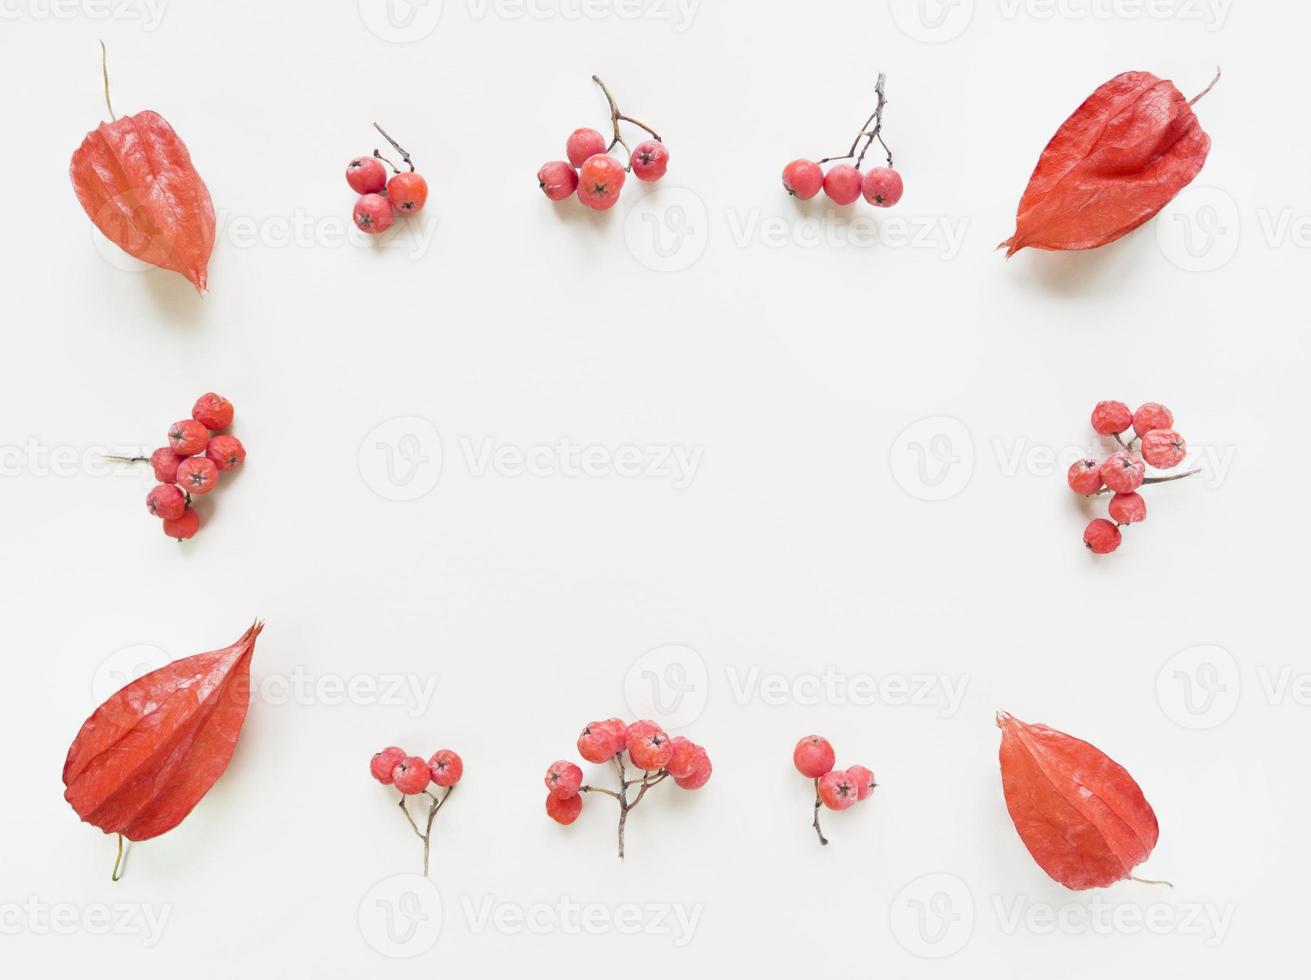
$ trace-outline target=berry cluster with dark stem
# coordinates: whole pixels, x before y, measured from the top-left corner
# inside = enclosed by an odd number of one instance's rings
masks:
[[[437,813],[453,792],[454,786],[446,787],[445,792],[439,797],[428,789],[423,790],[423,793],[430,801],[424,828],[421,832],[407,806],[407,797],[402,792],[398,804],[407,821],[416,834],[423,842],[423,874],[427,877],[429,870],[430,844],[432,829]]]

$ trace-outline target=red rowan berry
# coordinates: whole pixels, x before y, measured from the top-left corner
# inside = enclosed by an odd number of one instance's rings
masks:
[[[387,182],[387,199],[398,214],[414,214],[423,209],[428,196],[428,186],[425,178],[416,172],[404,172],[394,176]]]
[[[1104,462],[1099,472],[1106,486],[1116,493],[1129,493],[1141,486],[1145,476],[1145,467],[1141,458],[1126,452],[1121,451],[1113,454]]]
[[[203,424],[193,419],[186,419],[173,424],[168,433],[168,440],[170,448],[180,456],[193,456],[203,451],[209,441],[209,432]]]
[[[234,416],[234,407],[227,399],[211,392],[203,395],[197,400],[192,410],[192,418],[203,425],[209,430],[216,431],[224,429],[231,424]]]
[[[1133,427],[1136,434],[1140,438],[1150,431],[1157,429],[1168,429],[1172,428],[1174,420],[1171,412],[1164,406],[1157,403],[1145,403],[1136,410],[1133,416]]]
[[[889,167],[880,167],[869,170],[863,177],[861,190],[866,202],[878,207],[891,207],[898,203],[903,193],[903,185],[901,176],[897,171]]]
[[[633,152],[631,162],[632,173],[640,180],[649,182],[658,180],[665,175],[670,157],[668,149],[662,142],[655,140],[645,140],[636,146]]]
[[[546,813],[554,820],[562,825],[570,825],[576,820],[580,813],[583,805],[583,799],[581,794],[566,798],[561,798],[548,794],[545,805]]]
[[[406,758],[406,752],[399,747],[391,746],[373,755],[370,764],[370,772],[374,778],[385,785],[391,785],[393,781],[393,773],[399,763]]]
[[[820,191],[824,183],[824,173],[817,163],[799,158],[788,164],[783,171],[783,186],[789,194],[803,200],[810,200]]]
[[[187,507],[179,518],[163,521],[163,530],[166,535],[181,540],[189,539],[198,531],[200,524],[199,516],[193,508]]]
[[[862,801],[870,797],[877,786],[873,772],[864,766],[856,765],[849,767],[846,771],[847,775],[855,782],[858,792],[858,801]]]
[[[177,454],[170,448],[164,447],[156,450],[151,454],[150,461],[155,478],[159,483],[166,484],[177,483],[177,468],[185,457]]]
[[[712,766],[705,748],[694,744],[692,751],[692,771],[685,777],[674,777],[675,784],[686,790],[695,790],[700,788],[710,779],[712,772]]]
[[[353,219],[357,227],[367,234],[379,234],[385,231],[394,223],[394,211],[388,199],[379,193],[369,193],[358,198],[353,210]]]
[[[604,153],[598,153],[587,160],[581,167],[579,176],[580,181],[577,193],[580,201],[594,210],[607,210],[616,203],[626,178],[626,171],[614,157]]]
[[[588,128],[578,128],[568,137],[566,145],[566,155],[571,165],[576,168],[581,168],[586,161],[594,155],[605,153],[607,148],[606,140],[598,131]]]
[[[1186,445],[1184,439],[1175,431],[1167,429],[1149,431],[1142,438],[1142,454],[1147,463],[1158,469],[1168,469],[1178,465],[1186,457]]]
[[[463,773],[463,765],[461,757],[453,751],[448,749],[442,749],[433,754],[427,763],[432,782],[439,787],[448,788],[459,782]]]
[[[794,749],[793,761],[795,766],[801,774],[810,778],[817,778],[831,771],[835,762],[835,752],[828,740],[818,735],[809,735],[800,740]]]
[[[1122,536],[1118,527],[1110,521],[1102,518],[1096,518],[1087,525],[1084,534],[1084,543],[1094,554],[1108,554],[1115,551],[1120,545]]]
[[[1146,514],[1146,506],[1144,498],[1135,492],[1120,494],[1115,494],[1108,505],[1108,511],[1110,518],[1120,525],[1129,524],[1145,520]]]
[[[549,200],[558,201],[572,196],[578,187],[579,179],[577,171],[566,161],[552,161],[542,165],[537,174],[540,187]]]
[[[346,172],[346,178],[351,188],[360,194],[376,193],[382,190],[387,181],[386,169],[379,159],[369,156],[362,156],[351,159]]]
[[[567,799],[578,795],[583,777],[582,770],[575,764],[568,761],[562,760],[554,763],[549,767],[544,781],[551,795],[559,799]]]
[[[199,495],[208,493],[215,487],[218,477],[218,469],[215,463],[207,457],[196,456],[184,459],[178,468],[178,484],[189,493]]]
[[[825,806],[833,810],[845,810],[859,800],[859,785],[846,771],[830,771],[819,777],[818,790],[819,797]]]
[[[1104,435],[1115,435],[1123,432],[1131,426],[1134,416],[1125,403],[1117,401],[1102,401],[1095,406],[1091,418],[1092,426],[1097,433]]]
[[[677,736],[670,740],[671,756],[664,768],[676,779],[691,777],[696,764],[698,746],[683,736]]]
[[[862,176],[859,170],[848,164],[835,164],[824,177],[823,188],[826,195],[836,203],[844,206],[852,203],[861,196]]]
[[[161,484],[152,489],[147,496],[147,506],[150,513],[155,516],[167,520],[175,520],[181,517],[186,508],[186,496],[177,486],[170,484]]]
[[[246,452],[240,440],[230,435],[215,435],[208,443],[205,453],[206,457],[213,462],[220,471],[230,470],[244,462]]]
[[[1074,492],[1086,496],[1090,496],[1097,493],[1104,486],[1100,472],[1102,464],[1090,459],[1081,459],[1072,464],[1067,474],[1067,481],[1069,486]]]
[[[669,736],[652,721],[637,721],[626,730],[626,747],[633,762],[637,767],[646,771],[655,771],[663,768],[672,755]]]
[[[584,728],[577,741],[577,748],[581,756],[587,761],[594,763],[606,762],[625,748],[625,737],[622,729],[617,731],[611,722],[591,722]]]
[[[429,784],[431,780],[431,775],[427,765],[423,759],[416,756],[403,758],[393,769],[392,778],[393,785],[402,793],[406,795],[415,795],[421,793]]]

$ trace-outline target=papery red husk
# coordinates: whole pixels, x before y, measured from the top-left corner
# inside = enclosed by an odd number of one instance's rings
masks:
[[[80,203],[92,221],[107,238],[141,261],[182,274],[202,293],[207,289],[207,266],[215,239],[215,216],[210,194],[194,167],[186,145],[159,114],[149,110],[119,118],[90,131],[72,157],[69,173]]]
[[[1155,814],[1128,772],[1091,744],[1040,724],[1029,725],[1004,712],[997,713],[997,723],[1002,732],[1000,759],[1003,787],[1008,810],[1021,839],[1037,863],[1053,879],[1074,891],[1107,886],[1130,876],[1133,869],[1150,855],[1160,834]]]
[[[111,696],[86,720],[70,748],[64,768],[65,798],[84,821],[133,841],[147,840],[179,825],[223,773],[232,757],[250,702],[249,670],[255,642],[264,625],[257,622],[233,646],[175,661],[134,681]]]
[[[1001,245],[1009,256],[1026,247],[1054,250],[1088,250],[1114,241],[1151,219],[1197,176],[1208,155],[1211,140],[1202,130],[1189,102],[1172,83],[1145,72],[1126,72],[1103,84],[1064,122],[1043,151],[1020,202],[1014,235]]]

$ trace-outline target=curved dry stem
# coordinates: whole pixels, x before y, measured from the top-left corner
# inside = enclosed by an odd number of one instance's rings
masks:
[[[110,97],[110,89],[109,78],[107,68],[107,50],[104,41],[100,40],[100,44],[102,51],[102,72],[104,84],[104,92],[106,104],[112,121],[116,121],[116,116],[112,107],[112,103]]]
[[[1172,882],[1165,880],[1158,880],[1141,878],[1134,876],[1130,876],[1130,880],[1138,883],[1150,885],[1163,885],[1171,888],[1175,887]]]
[[[885,92],[886,84],[886,73],[881,72],[878,76],[876,84],[876,106],[856,135],[847,153],[819,159],[818,164],[856,157],[855,165],[858,170],[875,140],[879,142],[885,152],[888,166],[893,167],[893,156],[881,134],[883,114],[887,101]],[[866,143],[857,156],[857,150],[863,138]]]
[[[120,832],[117,836],[117,850],[116,857],[111,876],[111,880],[115,882],[119,881],[123,873],[124,845],[124,837]]]
[[[820,825],[819,816],[822,802],[819,793],[819,781],[817,777],[814,782],[816,791],[813,819],[812,825],[817,835],[820,844],[826,846],[830,843],[824,836]]]
[[[402,147],[380,126],[374,121],[373,126],[380,133],[402,158],[411,172],[415,172],[415,167],[408,152]],[[392,166],[393,170],[399,173],[399,170],[382,156],[376,148],[373,155]]]
[[[1204,89],[1191,99],[1188,103],[1190,107],[1197,102],[1212,90],[1221,78],[1221,68],[1217,66],[1215,75],[1210,83]]]

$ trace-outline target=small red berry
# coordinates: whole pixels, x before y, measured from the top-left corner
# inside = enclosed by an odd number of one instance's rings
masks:
[[[573,195],[578,186],[579,180],[577,171],[566,161],[552,161],[542,165],[537,174],[539,186],[547,197],[553,201],[563,200]]]
[[[428,196],[428,186],[425,178],[415,172],[405,172],[394,176],[387,182],[387,198],[397,213],[404,214],[415,214],[423,208]]]
[[[576,820],[580,813],[583,805],[583,799],[581,794],[566,798],[560,798],[554,795],[548,794],[545,806],[547,814],[560,825],[570,825]]]
[[[1091,418],[1092,426],[1097,433],[1104,435],[1115,435],[1123,432],[1131,426],[1133,420],[1133,416],[1127,405],[1118,401],[1101,401],[1094,408]]]
[[[568,761],[562,760],[554,763],[549,767],[544,780],[550,794],[558,799],[567,799],[578,795],[583,777],[582,770],[575,764]]]
[[[227,428],[233,420],[234,410],[232,403],[222,396],[211,392],[203,395],[197,400],[192,410],[192,418],[203,425],[209,430],[216,431]]]
[[[170,448],[180,456],[192,456],[201,452],[205,449],[209,439],[209,432],[203,424],[193,419],[186,419],[173,424],[168,433],[168,440]]]
[[[626,178],[626,171],[615,158],[607,154],[601,153],[593,156],[584,163],[580,171],[579,178],[578,196],[580,201],[594,210],[607,210],[616,203]]]
[[[1143,521],[1146,517],[1146,506],[1144,498],[1136,492],[1121,494],[1114,494],[1108,506],[1108,511],[1110,518],[1120,525],[1129,524]]]
[[[675,779],[691,777],[696,765],[698,746],[683,736],[678,736],[671,739],[670,744],[672,750],[670,760],[666,763],[665,768]]]
[[[1102,518],[1096,518],[1087,525],[1084,534],[1084,542],[1088,549],[1097,554],[1108,554],[1115,551],[1120,545],[1122,536],[1118,527],[1110,521]]]
[[[205,452],[206,458],[212,461],[220,471],[230,470],[244,462],[246,452],[240,440],[230,435],[217,435],[210,439]]]
[[[878,207],[891,207],[898,203],[903,193],[903,183],[900,174],[890,167],[881,167],[872,169],[865,174],[862,181],[862,194],[867,202]]]
[[[809,778],[817,778],[831,771],[835,762],[835,752],[828,740],[818,735],[809,735],[800,740],[794,749],[793,761],[795,766],[801,774]]]
[[[432,782],[440,787],[447,788],[453,786],[461,780],[463,772],[463,765],[461,757],[453,751],[448,749],[442,749],[433,754],[427,763]]]
[[[198,531],[200,524],[199,516],[193,508],[188,507],[180,517],[172,520],[163,520],[163,531],[167,536],[182,540],[189,539]]]
[[[218,479],[218,468],[214,462],[208,458],[199,456],[186,458],[178,467],[178,484],[189,493],[199,495],[208,493],[214,489]]]
[[[581,128],[576,130],[568,137],[566,145],[566,155],[571,165],[576,168],[581,168],[586,161],[594,155],[605,153],[607,148],[605,139],[598,131],[588,128]]]
[[[858,792],[857,797],[859,802],[867,799],[872,795],[877,785],[873,772],[864,766],[857,765],[849,767],[846,771],[848,777],[855,782]]]
[[[1134,412],[1132,424],[1137,436],[1142,437],[1148,432],[1157,429],[1168,429],[1172,428],[1174,420],[1171,412],[1164,406],[1157,403],[1145,403]]]
[[[799,159],[788,164],[783,171],[783,186],[789,194],[803,200],[810,200],[818,194],[824,183],[824,172],[815,162]]]
[[[823,181],[823,188],[826,195],[836,203],[843,206],[851,204],[861,196],[862,176],[859,170],[848,164],[838,164],[830,168]]]
[[[406,752],[399,747],[391,746],[380,751],[372,756],[370,764],[370,771],[373,777],[384,785],[391,785],[393,781],[393,773],[399,763],[406,758]]]
[[[645,720],[636,722],[626,730],[626,747],[634,765],[645,771],[656,771],[662,769],[672,756],[673,751],[668,735],[653,721]]]
[[[577,748],[581,756],[587,761],[594,763],[606,762],[623,750],[625,745],[625,736],[622,728],[617,730],[612,723],[601,721],[588,724],[577,739]]]
[[[712,766],[705,748],[694,744],[692,751],[692,769],[688,775],[674,778],[676,785],[685,790],[695,790],[701,788],[709,779],[712,773]]]
[[[167,484],[175,483],[177,478],[177,468],[185,457],[174,452],[171,448],[163,447],[154,451],[150,457],[150,461],[156,481]]]
[[[658,180],[665,175],[670,157],[668,149],[662,142],[655,140],[645,140],[637,145],[633,152],[631,163],[632,173],[640,180],[649,182]]]
[[[846,810],[859,800],[859,785],[847,772],[834,770],[826,773],[819,778],[818,795],[825,806],[833,810]]]
[[[379,234],[387,230],[394,222],[394,210],[387,198],[376,192],[361,196],[357,201],[353,211],[353,219],[358,228],[367,234]]]
[[[150,491],[147,497],[147,506],[150,513],[155,516],[167,520],[174,520],[181,517],[186,508],[186,496],[177,486],[170,484],[161,484]]]
[[[1178,465],[1186,457],[1186,443],[1178,433],[1170,429],[1150,430],[1142,439],[1142,454],[1147,463],[1158,469],[1168,469]]]
[[[427,765],[422,758],[414,756],[404,758],[394,767],[392,775],[392,782],[399,791],[406,795],[415,795],[422,792],[429,784],[431,780],[431,775]]]
[[[1097,493],[1102,488],[1103,483],[1100,471],[1102,464],[1090,459],[1081,459],[1072,464],[1067,474],[1067,483],[1073,491],[1084,496],[1090,496]]]
[[[1113,454],[1102,464],[1099,474],[1106,486],[1116,493],[1128,493],[1136,490],[1142,485],[1145,475],[1145,467],[1142,459],[1130,453],[1121,451]]]
[[[379,159],[369,156],[362,156],[351,159],[346,172],[346,178],[351,188],[361,195],[380,192],[387,183],[386,169]]]

